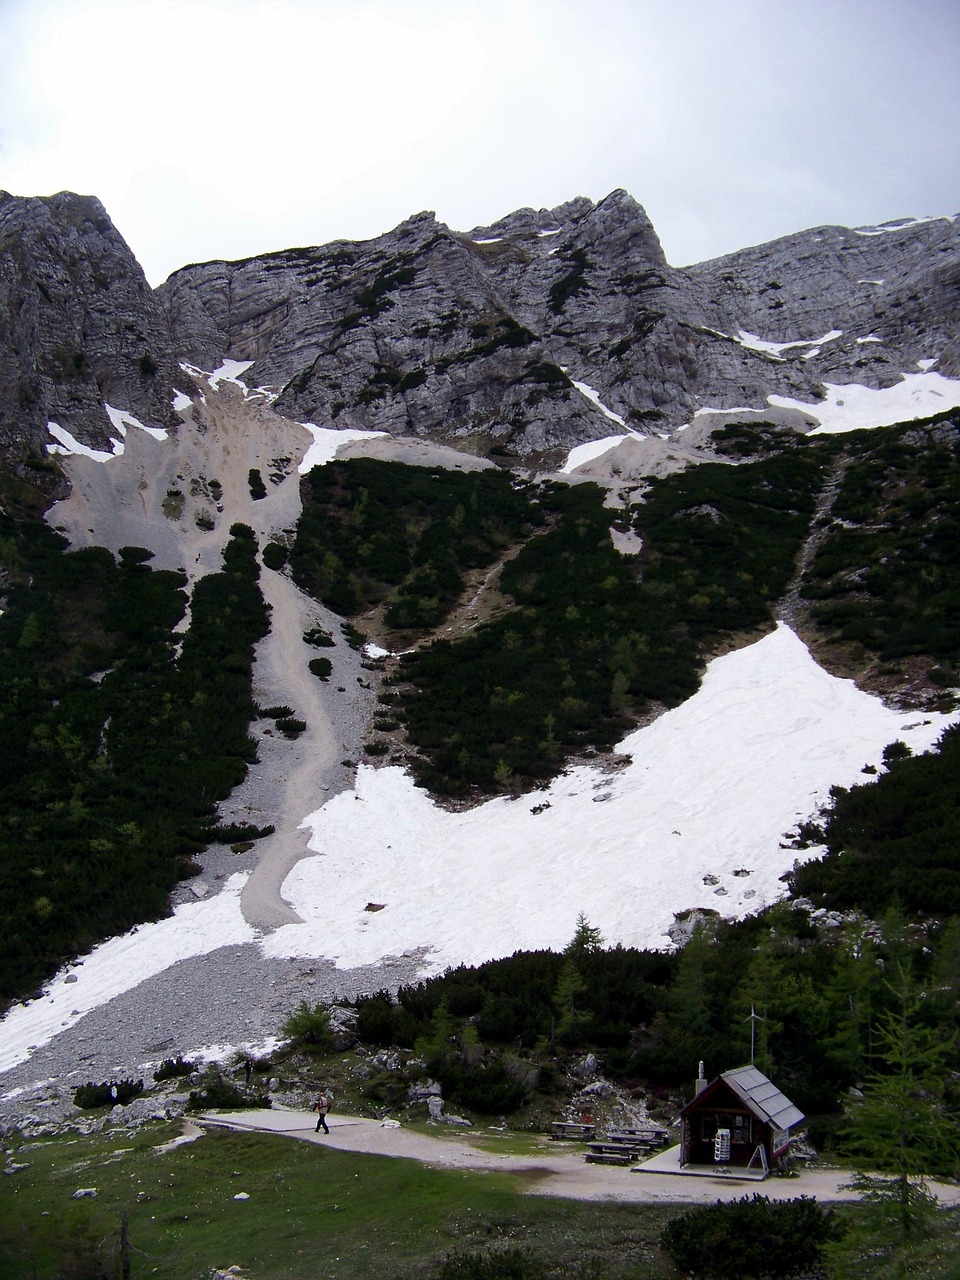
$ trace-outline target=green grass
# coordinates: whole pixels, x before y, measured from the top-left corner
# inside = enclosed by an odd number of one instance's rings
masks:
[[[0,1278],[13,1280],[98,1274],[66,1263],[104,1240],[115,1255],[122,1213],[127,1212],[133,1275],[178,1280],[208,1278],[211,1268],[238,1265],[257,1280],[301,1280],[305,1277],[432,1277],[450,1252],[471,1255],[507,1245],[558,1275],[670,1280],[677,1274],[659,1251],[660,1232],[677,1207],[594,1204],[520,1195],[525,1179],[514,1175],[428,1169],[412,1161],[344,1153],[274,1135],[216,1132],[162,1154],[155,1149],[178,1133],[176,1125],[157,1123],[134,1135],[48,1139],[30,1149],[14,1150],[14,1160],[28,1166],[4,1180],[0,1202]],[[74,1190],[97,1187],[97,1198],[72,1201]],[[247,1201],[233,1200],[240,1191],[250,1195]]]

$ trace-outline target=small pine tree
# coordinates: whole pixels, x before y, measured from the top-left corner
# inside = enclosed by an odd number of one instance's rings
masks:
[[[553,1002],[557,1013],[556,1034],[561,1041],[574,1042],[580,1039],[590,1019],[590,1015],[582,1000],[587,990],[587,985],[578,968],[575,958],[568,956],[561,968],[553,996]]]
[[[954,1043],[923,1023],[924,995],[899,965],[888,987],[894,998],[894,1007],[879,1020],[875,1045],[880,1070],[864,1087],[864,1099],[853,1108],[847,1129],[847,1148],[878,1172],[858,1172],[848,1186],[860,1193],[863,1202],[862,1235],[871,1248],[894,1246],[909,1237],[924,1236],[931,1227],[938,1203],[926,1186],[925,1177],[931,1173],[955,1174],[960,1152],[960,1124],[944,1103],[944,1090]]]
[[[574,936],[565,948],[563,954],[568,957],[579,958],[587,954],[595,953],[601,950],[603,946],[603,939],[599,930],[589,924],[584,913],[579,912],[577,919]]]

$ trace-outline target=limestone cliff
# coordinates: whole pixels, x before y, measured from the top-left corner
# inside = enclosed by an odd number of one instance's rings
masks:
[[[184,385],[167,320],[133,255],[97,199],[65,193],[45,198],[19,198],[0,192],[0,445],[5,456],[16,463],[31,456],[43,456],[51,438],[46,425],[52,420],[86,444],[107,450],[116,434],[103,405],[111,404],[156,427],[175,422],[171,406],[174,384]]]
[[[246,260],[187,265],[152,292],[132,254],[97,200],[67,193],[29,200],[0,194],[0,450],[14,462],[44,452],[53,420],[86,444],[108,449],[111,429],[104,405],[113,405],[156,427],[170,424],[175,390],[192,390],[178,366],[182,358],[210,371],[226,357],[252,362],[247,381],[273,389],[276,411],[298,420],[452,443],[464,451],[549,464],[571,447],[629,428],[647,436],[667,435],[705,408],[766,410],[772,393],[815,403],[827,382],[888,386],[924,362],[948,376],[960,376],[960,224],[947,218],[903,221],[872,229],[819,228],[684,269],[670,267],[646,212],[623,190],[596,203],[581,197],[550,210],[521,209],[488,226],[458,234],[425,212],[372,240],[287,249]]]

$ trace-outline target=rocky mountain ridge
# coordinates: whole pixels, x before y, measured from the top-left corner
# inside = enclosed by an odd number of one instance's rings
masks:
[[[270,387],[280,414],[298,420],[447,442],[466,452],[549,466],[574,445],[629,431],[649,437],[670,435],[705,408],[759,410],[767,418],[785,419],[766,399],[774,394],[815,404],[828,382],[891,386],[920,363],[951,377],[960,373],[960,231],[954,219],[910,220],[870,229],[818,228],[684,269],[670,267],[646,213],[628,193],[619,189],[597,203],[581,197],[550,210],[524,209],[462,235],[423,212],[374,240],[289,249],[240,261],[187,265],[151,292],[135,259],[97,200],[66,193],[34,200],[0,195],[0,449],[16,465],[45,452],[53,421],[85,445],[110,450],[118,430],[103,406],[114,406],[153,426],[173,425],[171,402],[177,391],[194,392],[180,361],[214,369],[224,357],[253,363],[246,380]],[[802,412],[785,418],[802,426]]]

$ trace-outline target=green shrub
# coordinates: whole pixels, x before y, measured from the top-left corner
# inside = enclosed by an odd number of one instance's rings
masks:
[[[320,679],[324,681],[328,680],[332,672],[332,664],[330,660],[324,657],[317,657],[309,661],[308,666],[311,673]]]
[[[283,1035],[299,1046],[316,1050],[329,1050],[333,1043],[330,1028],[329,1011],[319,1002],[311,1008],[305,1001],[301,1001],[294,1012],[285,1021],[282,1028]]]
[[[332,647],[336,644],[333,638],[327,631],[320,627],[315,627],[303,632],[303,638],[304,642],[314,647]]]
[[[104,1106],[125,1105],[133,1099],[143,1093],[144,1083],[142,1079],[135,1082],[130,1078],[120,1081],[102,1082],[98,1084],[90,1082],[75,1089],[73,1100],[75,1105],[82,1109],[92,1109]]]
[[[839,1228],[833,1210],[822,1208],[814,1198],[805,1197],[783,1202],[772,1202],[759,1194],[726,1203],[721,1202],[693,1210],[672,1221],[663,1232],[662,1243],[676,1265],[683,1271],[715,1280],[737,1280],[744,1275],[785,1276],[817,1266],[822,1259],[825,1245],[839,1236]]]
[[[447,1063],[437,1072],[445,1095],[453,1101],[481,1114],[492,1115],[508,1114],[522,1106],[527,1099],[528,1091],[524,1083],[511,1076],[503,1062],[499,1059],[488,1063],[484,1062],[469,1066],[453,1061]]]
[[[259,470],[255,468],[251,468],[248,473],[248,484],[251,497],[255,500],[259,500],[267,497],[267,490]]]
[[[152,1074],[155,1082],[160,1083],[168,1079],[179,1078],[188,1076],[196,1070],[196,1065],[178,1055],[177,1059],[167,1059],[163,1061],[157,1071]]]
[[[288,549],[276,542],[269,542],[263,548],[262,557],[264,565],[274,571],[280,570],[287,561],[289,554]]]
[[[229,1110],[267,1108],[271,1108],[271,1099],[266,1095],[251,1097],[234,1086],[220,1081],[212,1081],[200,1089],[191,1091],[188,1106],[189,1110],[225,1109]]]
[[[228,844],[238,842],[258,840],[274,834],[275,828],[272,824],[262,827],[243,822],[225,823],[198,831],[197,834],[202,842],[215,842]]]

